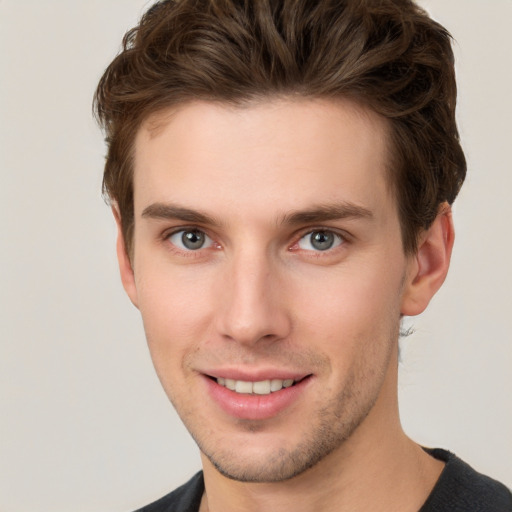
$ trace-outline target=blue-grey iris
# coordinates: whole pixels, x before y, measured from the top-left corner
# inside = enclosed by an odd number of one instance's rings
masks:
[[[311,233],[310,238],[310,242],[312,247],[320,251],[324,251],[330,249],[333,245],[335,241],[335,236],[333,233],[326,231],[316,231]]]
[[[195,230],[191,231],[184,231],[182,237],[182,243],[187,249],[194,250],[200,249],[205,243],[205,234],[200,231]]]

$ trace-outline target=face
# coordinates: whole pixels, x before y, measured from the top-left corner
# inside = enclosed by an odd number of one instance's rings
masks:
[[[134,250],[130,269],[124,271],[125,288],[141,313],[153,362],[163,387],[207,460],[228,477],[245,481],[278,481],[290,478],[343,449],[357,430],[374,431],[386,424],[389,409],[378,404],[396,399],[396,342],[410,264],[403,252],[396,206],[386,179],[386,126],[380,118],[349,103],[315,100],[279,100],[240,108],[197,102],[148,120],[139,131],[136,141],[134,172],[135,215]]]

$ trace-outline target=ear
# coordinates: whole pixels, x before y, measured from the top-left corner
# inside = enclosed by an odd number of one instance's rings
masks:
[[[113,204],[112,210],[117,226],[118,233],[117,238],[116,249],[122,284],[128,296],[133,304],[138,308],[137,293],[135,282],[134,273],[131,261],[127,251],[122,229],[121,216],[117,204]]]
[[[454,229],[451,209],[448,203],[443,203],[436,218],[430,228],[421,234],[418,247],[417,253],[411,257],[402,301],[401,314],[408,316],[417,315],[424,311],[431,299],[439,289],[445,280],[448,271],[454,240]]]

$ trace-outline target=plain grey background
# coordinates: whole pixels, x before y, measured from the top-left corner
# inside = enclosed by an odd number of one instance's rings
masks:
[[[150,361],[139,316],[122,291],[115,260],[113,220],[100,195],[104,148],[102,138],[91,117],[91,97],[102,71],[118,51],[123,33],[134,24],[149,3],[142,0],[90,0],[82,3],[65,0],[0,0],[0,512],[130,511],[162,495],[183,482],[200,467],[196,449],[161,390]],[[512,103],[510,96],[512,66],[510,28],[512,0],[424,0],[420,2],[455,36],[460,96],[459,122],[469,166],[468,180],[455,206],[456,243],[450,276],[426,314],[412,321],[417,333],[404,342],[400,389],[402,417],[406,431],[421,444],[450,448],[480,470],[512,486],[512,355],[510,326],[512,299],[511,238],[512,200],[512,167],[510,162]]]

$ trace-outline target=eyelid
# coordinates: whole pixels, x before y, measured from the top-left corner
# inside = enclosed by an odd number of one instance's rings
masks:
[[[182,253],[189,255],[200,252],[205,249],[208,249],[212,247],[218,247],[218,246],[212,237],[208,234],[206,230],[200,227],[196,226],[177,226],[167,230],[162,234],[162,238],[164,242],[168,243],[172,246],[173,250]],[[205,243],[206,245],[195,250],[184,247],[181,247],[176,243],[170,240],[172,236],[185,232],[192,232],[195,231],[204,234],[205,238]]]
[[[337,229],[332,227],[322,226],[316,226],[305,228],[298,232],[292,245],[289,249],[290,251],[299,250],[315,253],[317,256],[323,253],[328,254],[335,250],[341,246],[345,246],[345,244],[350,242],[351,238],[350,234],[343,230]],[[309,249],[303,249],[298,246],[299,242],[304,238],[309,235],[316,232],[325,232],[333,234],[340,239],[341,243],[323,251],[319,250]]]
[[[288,249],[289,251],[302,250],[320,255],[323,253],[330,253],[339,247],[344,245],[352,240],[352,236],[344,230],[329,226],[314,226],[301,229],[293,236],[294,241]],[[180,225],[168,229],[163,232],[161,236],[162,241],[172,246],[173,250],[179,252],[186,254],[190,256],[195,255],[203,250],[212,248],[221,249],[221,245],[217,242],[214,237],[209,234],[207,229],[196,225]],[[298,244],[303,238],[315,232],[320,232],[320,231],[334,234],[342,242],[324,251],[316,250],[301,249]],[[198,231],[204,234],[209,241],[208,245],[195,250],[186,248],[182,248],[169,240],[171,236],[187,231]]]

